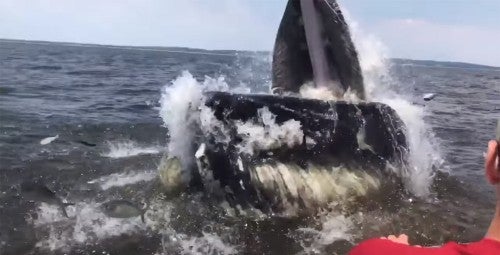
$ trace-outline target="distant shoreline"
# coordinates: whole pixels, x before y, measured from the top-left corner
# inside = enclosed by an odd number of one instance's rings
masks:
[[[391,62],[396,64],[403,65],[408,64],[406,65],[421,66],[429,67],[452,68],[456,68],[475,69],[500,70],[500,67],[477,64],[462,62],[445,61],[425,60],[404,59],[400,58],[390,58]]]
[[[219,55],[217,56],[235,56],[243,54],[253,55],[254,54],[270,54],[270,51],[229,50],[209,50],[196,48],[182,47],[158,46],[137,46],[115,45],[98,44],[88,43],[58,42],[35,40],[7,39],[0,39],[0,43],[17,43],[30,44],[51,45],[55,44],[73,47],[98,47],[115,49],[136,50],[153,51],[177,53],[192,54]],[[500,71],[500,67],[472,63],[448,61],[424,60],[420,60],[400,58],[391,58],[389,59],[393,64],[403,65],[407,65],[428,67],[451,68],[479,69],[494,70]]]

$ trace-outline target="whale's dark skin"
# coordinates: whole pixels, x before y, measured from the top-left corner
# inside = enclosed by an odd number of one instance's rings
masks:
[[[203,133],[203,138],[198,145],[204,144],[206,160],[215,180],[219,182],[220,186],[232,191],[225,198],[243,207],[254,207],[266,212],[276,211],[276,206],[281,206],[273,202],[273,198],[266,199],[256,194],[265,193],[252,183],[249,168],[264,163],[268,164],[274,162],[297,165],[306,171],[310,163],[327,167],[342,166],[351,169],[361,169],[390,182],[391,174],[386,168],[388,163],[395,167],[404,167],[408,150],[405,135],[405,127],[392,108],[379,103],[366,103],[352,104],[344,102],[335,102],[271,95],[234,94],[222,92],[207,93],[206,105],[212,109],[215,117],[229,134],[229,139],[221,139],[212,134]],[[247,155],[237,149],[245,138],[236,132],[236,123],[250,122],[259,123],[258,110],[265,107],[276,116],[276,125],[291,120],[300,122],[304,135],[302,143],[291,148],[283,147],[261,151],[254,155]],[[359,146],[358,133],[364,132],[363,142],[365,147]],[[315,141],[314,145],[306,145],[306,137]]]
[[[255,169],[264,166],[267,182],[285,181],[281,170],[273,170],[275,166],[284,166],[299,175],[315,167],[330,170],[340,167],[369,174],[380,180],[398,185],[402,182],[391,169],[405,169],[408,150],[404,124],[394,110],[385,104],[366,102],[360,65],[347,25],[335,0],[289,0],[278,31],[273,55],[272,76],[274,94],[261,95],[251,94],[235,94],[223,92],[205,92],[204,107],[209,107],[219,125],[211,126],[211,130],[199,130],[192,147],[198,166],[193,172],[192,185],[207,189],[209,195],[221,196],[234,207],[256,208],[264,212],[277,212],[287,210],[283,200],[292,199],[300,206],[311,205],[298,198],[279,196],[281,188],[264,187]],[[257,127],[265,126],[258,112],[264,108],[276,117],[275,124],[280,125],[288,121],[300,123],[299,142],[291,146],[265,147],[254,153],[247,153],[240,149],[248,135],[238,133],[238,126],[245,122]],[[349,89],[363,102],[327,101],[301,98],[292,94],[299,91],[301,86],[310,81],[317,87],[326,87],[340,100]],[[278,92],[287,92],[283,96]],[[219,190],[212,190],[214,186]]]
[[[352,41],[349,29],[337,3],[335,0],[310,0],[314,5],[314,13],[320,22],[319,26],[321,38],[311,38],[315,40],[320,40],[323,44],[329,78],[333,83],[329,84],[334,87],[331,91],[345,91],[350,88],[361,99],[365,99],[363,79],[357,52]],[[308,44],[300,0],[289,0],[277,33],[273,54],[272,71],[272,86],[275,91],[281,91],[298,92],[300,87],[306,83],[315,80],[310,53],[318,50]]]

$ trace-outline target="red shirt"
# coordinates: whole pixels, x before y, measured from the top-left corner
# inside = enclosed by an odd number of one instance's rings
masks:
[[[361,243],[352,249],[349,255],[500,255],[500,242],[490,239],[484,239],[478,242],[464,244],[460,244],[453,242],[448,243],[440,247],[429,247],[427,248],[412,246],[396,243],[392,241],[384,239],[371,239]]]

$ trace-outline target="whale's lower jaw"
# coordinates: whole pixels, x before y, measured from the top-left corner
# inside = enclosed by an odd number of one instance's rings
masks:
[[[326,166],[310,164],[305,167],[292,163],[284,163],[269,159],[255,165],[243,165],[243,171],[248,178],[235,177],[227,178],[221,174],[217,167],[212,168],[208,164],[204,167],[198,169],[205,191],[212,196],[226,202],[233,208],[252,211],[256,209],[265,214],[270,213],[283,216],[292,216],[304,213],[314,212],[321,208],[327,207],[333,203],[340,203],[344,206],[357,202],[370,195],[378,194],[382,186],[393,185],[398,185],[396,176],[389,172],[383,177],[380,173],[340,166]],[[207,162],[203,155],[199,160]]]
[[[405,168],[407,151],[404,126],[398,116],[391,108],[379,103],[367,103],[353,104],[266,95],[248,95],[212,92],[206,95],[206,100],[202,106],[199,134],[193,146],[198,150],[194,153],[197,164],[195,179],[210,194],[224,198],[232,205],[244,208],[255,208],[265,212],[285,212],[291,208],[299,210],[318,207],[334,201],[350,199],[370,193],[378,189],[381,182],[394,181],[398,176],[396,169]]]

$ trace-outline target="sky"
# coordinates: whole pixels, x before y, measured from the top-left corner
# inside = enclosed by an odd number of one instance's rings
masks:
[[[209,49],[263,50],[272,50],[275,35],[286,4],[286,0],[0,0],[0,38],[106,44],[115,45],[146,46],[176,46]],[[348,15],[366,35],[376,38],[384,44],[390,57],[467,62],[490,65],[500,66],[500,0],[338,0]]]

